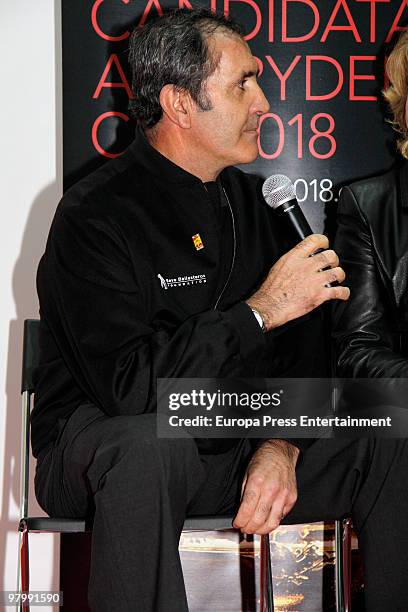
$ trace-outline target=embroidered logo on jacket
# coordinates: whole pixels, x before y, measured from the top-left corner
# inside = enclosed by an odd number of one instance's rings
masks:
[[[172,278],[164,278],[161,274],[157,274],[161,284],[161,288],[166,290],[173,287],[178,287],[182,286],[195,285],[199,284],[206,283],[207,279],[205,274],[192,275],[186,276],[180,276]]]
[[[193,242],[195,247],[197,251],[203,249],[204,247],[204,246],[199,233],[198,233],[193,236],[192,237]]]
[[[167,280],[163,278],[162,275],[159,274],[157,275],[160,280],[161,284],[161,287],[165,289],[168,289],[168,285],[166,281]]]

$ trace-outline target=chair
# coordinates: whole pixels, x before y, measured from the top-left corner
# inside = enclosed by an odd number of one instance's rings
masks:
[[[30,415],[34,391],[33,373],[38,361],[39,350],[38,346],[39,320],[29,319],[24,322],[23,358],[22,369],[22,434],[21,457],[21,494],[19,530],[19,590],[23,592],[29,592],[29,543],[28,536],[30,532],[53,533],[65,534],[70,533],[82,533],[91,530],[91,526],[86,524],[85,520],[43,517],[28,517],[29,464],[30,448]],[[348,560],[350,552],[350,529],[343,530],[341,522],[337,520],[336,525],[336,605],[338,612],[349,612],[350,590],[350,563],[342,564],[343,550]],[[260,557],[260,588],[261,612],[274,612],[272,574],[269,536],[264,534],[261,538]],[[232,516],[204,516],[187,518],[182,530],[197,531],[208,531],[231,530]],[[21,604],[20,610],[28,611],[30,606]]]

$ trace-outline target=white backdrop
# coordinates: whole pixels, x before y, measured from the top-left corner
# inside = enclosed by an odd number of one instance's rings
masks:
[[[15,590],[17,577],[17,539],[16,532],[19,499],[20,391],[20,369],[23,319],[38,316],[38,307],[35,289],[35,270],[43,250],[51,219],[62,190],[61,61],[60,9],[58,0],[22,0],[7,3],[3,0],[0,4],[0,37],[1,59],[0,72],[1,94],[0,130],[1,138],[0,154],[1,208],[1,268],[2,286],[0,308],[0,369],[2,397],[0,415],[0,590]],[[58,586],[58,557],[57,542],[50,536],[32,535],[31,588],[35,590],[47,590]],[[31,511],[39,512],[31,494]]]

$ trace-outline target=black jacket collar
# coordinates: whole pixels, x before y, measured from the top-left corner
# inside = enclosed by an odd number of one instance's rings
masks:
[[[137,128],[134,140],[129,149],[139,164],[143,166],[149,172],[153,174],[158,178],[167,182],[188,185],[198,185],[202,183],[200,179],[186,171],[161,154],[158,150],[151,146],[142,130]]]

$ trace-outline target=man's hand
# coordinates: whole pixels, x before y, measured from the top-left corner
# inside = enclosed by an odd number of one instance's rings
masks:
[[[283,440],[267,440],[255,453],[250,462],[243,482],[242,489],[241,503],[237,514],[233,522],[233,526],[248,534],[254,533],[260,535],[269,533],[278,527],[283,517],[287,515],[297,500],[297,490],[295,469],[299,451],[295,446]]]
[[[341,286],[328,287],[328,283],[342,283],[345,278],[345,273],[339,265],[339,260],[334,250],[325,250],[311,257],[318,249],[328,249],[329,244],[326,235],[314,234],[306,238],[280,258],[271,269],[267,277],[259,289],[247,300],[247,304],[258,311],[262,317],[267,331],[306,314],[326,301],[333,299],[348,300],[350,293],[349,288]]]

